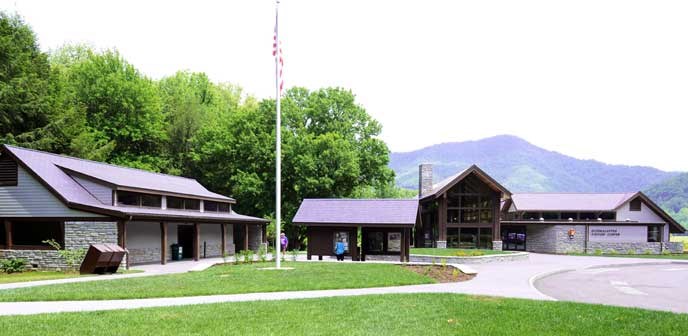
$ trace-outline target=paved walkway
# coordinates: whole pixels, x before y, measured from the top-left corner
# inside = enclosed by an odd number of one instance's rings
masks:
[[[453,283],[374,288],[307,291],[241,294],[148,299],[84,301],[36,302],[12,302],[0,303],[0,315],[20,315],[46,313],[124,309],[229,302],[295,299],[343,296],[399,293],[455,293],[509,297],[543,300],[553,299],[539,292],[532,284],[535,279],[549,273],[555,273],[559,271],[608,265],[643,264],[670,264],[670,260],[648,259],[616,258],[531,254],[529,260],[521,261],[484,264],[470,266],[478,271],[478,275],[472,281]]]

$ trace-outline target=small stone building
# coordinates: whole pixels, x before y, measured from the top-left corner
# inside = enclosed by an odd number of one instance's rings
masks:
[[[182,249],[182,257],[195,260],[231,254],[240,249],[258,249],[265,241],[265,219],[241,215],[232,210],[234,199],[209,191],[194,179],[156,173],[11,146],[5,145],[0,148],[0,258],[24,258],[35,268],[63,268],[65,264],[56,251],[42,241],[53,239],[68,249],[85,248],[94,243],[117,243],[128,251],[126,264],[165,263],[172,259],[171,245],[178,244]]]

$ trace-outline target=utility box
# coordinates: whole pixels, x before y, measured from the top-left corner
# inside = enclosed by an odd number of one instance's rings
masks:
[[[80,270],[80,274],[93,274],[116,273],[126,253],[126,251],[121,247],[115,244],[91,244],[81,265]]]

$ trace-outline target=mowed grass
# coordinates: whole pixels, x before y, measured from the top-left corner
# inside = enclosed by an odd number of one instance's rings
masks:
[[[42,286],[7,290],[0,291],[0,301],[46,301],[69,300],[93,300],[172,297],[223,294],[333,289],[375,287],[435,283],[434,279],[405,269],[395,264],[311,262],[286,262],[283,266],[295,268],[291,270],[260,270],[259,268],[274,266],[270,263],[263,264],[259,263],[239,265],[218,265],[204,271],[167,275]]]
[[[685,335],[688,324],[688,315],[627,308],[564,302],[538,301],[444,294],[390,294],[379,295],[274,301],[245,302],[112,311],[0,317],[0,328],[4,335],[252,335],[525,335],[620,335]]]
[[[6,274],[8,273],[0,273],[0,284],[1,284],[32,281],[49,280],[69,278],[80,277],[80,274],[76,273],[55,272],[51,271],[31,271],[27,272]]]
[[[461,256],[471,256],[471,253],[480,252],[485,255],[508,254],[512,252],[484,249],[469,249],[447,248],[411,248],[410,254],[422,255],[443,256],[458,256],[457,254],[461,253],[465,254]]]

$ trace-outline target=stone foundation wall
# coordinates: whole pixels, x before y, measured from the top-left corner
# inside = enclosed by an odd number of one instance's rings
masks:
[[[65,232],[63,248],[72,249],[88,248],[90,244],[103,243],[117,244],[117,222],[76,222],[65,222],[64,227]],[[64,260],[55,250],[0,250],[0,259],[17,258],[22,258],[27,260],[27,267],[36,269],[55,270],[65,269],[67,266]]]
[[[544,225],[536,224],[526,226],[526,250],[531,252],[564,254],[567,253],[583,253],[585,248],[585,225]],[[573,238],[569,237],[568,231],[572,229],[576,231]]]
[[[398,255],[366,255],[365,258],[366,261],[383,261],[400,262],[400,256]],[[345,256],[345,260],[347,259],[351,259],[351,256]]]
[[[160,247],[148,247],[146,248],[128,248],[129,253],[128,256],[133,264],[159,263],[161,259],[161,251]],[[168,251],[169,255],[171,255],[171,250]]]
[[[432,263],[441,264],[443,259],[448,264],[481,264],[495,262],[503,262],[523,260],[528,260],[528,252],[512,252],[514,253],[499,254],[469,257],[471,256],[462,257],[456,256],[441,256],[419,255],[410,254],[410,262],[415,262]],[[368,260],[368,256],[366,256],[366,260]]]
[[[589,254],[597,253],[601,251],[604,254],[608,254],[613,251],[620,254],[645,254],[659,254],[665,251],[669,253],[682,253],[682,246],[678,243],[642,242],[616,243],[589,242],[587,252]]]

